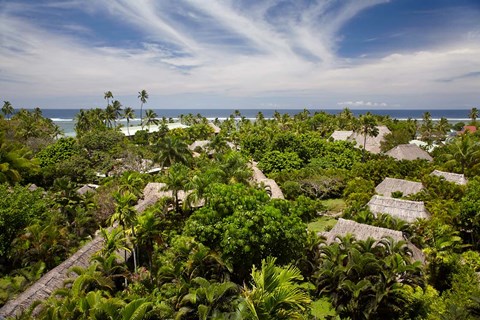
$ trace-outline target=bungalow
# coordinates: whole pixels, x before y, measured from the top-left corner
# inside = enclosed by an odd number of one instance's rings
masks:
[[[385,153],[385,154],[394,158],[397,160],[409,160],[424,159],[428,161],[433,161],[433,159],[427,152],[416,145],[412,144],[402,144],[393,148]]]
[[[352,131],[334,131],[331,137],[334,141],[355,141],[358,148],[363,148],[365,142],[365,149],[370,152],[376,154],[380,153],[380,147],[385,135],[391,133],[389,129],[385,126],[378,126],[378,135],[375,137],[371,136],[367,136],[365,141],[365,137],[363,134]]]
[[[425,208],[424,202],[420,201],[414,201],[398,199],[376,195],[375,194],[367,204],[370,210],[374,215],[383,214],[387,214],[391,216],[405,221],[411,223],[419,219],[429,219],[430,215]]]
[[[391,194],[398,191],[402,193],[403,197],[408,195],[413,194],[420,192],[423,188],[423,184],[419,182],[415,182],[401,179],[391,178],[386,177],[375,189],[376,193],[387,197],[391,197]]]
[[[385,237],[390,237],[396,241],[406,241],[408,247],[411,251],[413,260],[425,263],[425,257],[422,251],[410,242],[405,239],[401,231],[399,231],[358,223],[353,221],[340,218],[335,226],[330,231],[319,234],[325,237],[327,244],[334,242],[338,236],[344,236],[351,233],[357,240],[363,241],[369,238],[372,238],[376,240],[380,240]]]
[[[431,175],[443,177],[447,181],[455,183],[459,185],[466,185],[468,181],[465,177],[464,174],[459,174],[455,173],[445,172],[437,170],[434,170],[431,174]]]

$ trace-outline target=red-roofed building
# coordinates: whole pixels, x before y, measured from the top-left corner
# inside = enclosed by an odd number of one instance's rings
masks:
[[[464,126],[462,130],[458,133],[462,134],[466,132],[473,133],[475,133],[477,130],[476,126],[471,126],[471,125],[469,126]]]

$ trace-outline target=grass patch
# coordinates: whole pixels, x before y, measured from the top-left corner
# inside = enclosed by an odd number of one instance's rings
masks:
[[[346,206],[345,201],[342,199],[330,199],[322,201],[322,204],[326,206],[328,211],[334,213],[339,213],[343,211]]]
[[[323,232],[327,230],[327,229],[331,229],[337,222],[337,220],[331,217],[325,216],[323,216],[311,222],[307,225],[309,231],[318,232]]]

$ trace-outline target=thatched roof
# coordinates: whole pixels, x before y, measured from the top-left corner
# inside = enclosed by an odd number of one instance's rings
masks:
[[[340,218],[335,226],[328,232],[321,233],[321,235],[325,237],[328,244],[332,243],[336,238],[338,236],[344,236],[351,233],[357,240],[363,241],[369,238],[372,238],[376,240],[380,240],[384,237],[390,237],[397,241],[406,241],[409,248],[412,252],[412,258],[417,261],[425,262],[425,258],[421,250],[405,239],[401,231],[397,231],[389,229],[362,224],[353,221]]]
[[[214,124],[210,122],[207,124],[213,129],[215,134],[216,134],[220,133],[221,129],[217,126]]]
[[[367,135],[365,147],[365,150],[369,151],[369,152],[377,154],[381,152],[380,147],[380,145],[383,140],[385,135],[391,133],[391,131],[385,126],[379,126],[377,127],[378,131],[378,135],[375,137],[369,136]],[[360,133],[354,133],[350,139],[348,140],[356,141],[356,146],[362,148],[363,148],[364,142],[364,135]]]
[[[267,192],[270,196],[271,198],[276,199],[284,199],[284,197],[283,193],[277,183],[272,179],[268,179],[258,167],[256,162],[252,161],[250,165],[253,171],[253,179],[255,183],[262,184],[264,185]]]
[[[208,140],[196,140],[191,144],[187,147],[192,151],[194,151],[198,148],[205,149],[205,147],[211,142]]]
[[[252,161],[250,165],[253,171],[253,179],[257,182],[259,182],[261,180],[267,179],[266,177],[261,170],[257,167],[257,163],[253,161]]]
[[[155,183],[151,182],[146,185],[143,192],[143,199],[139,200],[135,208],[138,212],[142,212],[149,207],[153,205],[162,198],[166,197],[173,198],[173,191],[169,190],[164,190],[167,184],[161,183]],[[178,198],[179,202],[185,202],[190,192],[188,191],[186,192],[181,189],[178,193]],[[192,206],[196,207],[200,207],[204,205],[204,201],[200,201]]]
[[[374,195],[368,203],[368,207],[374,214],[378,214],[382,213],[390,215],[393,217],[406,221],[410,223],[415,221],[418,219],[428,219],[430,216],[426,210],[423,202],[397,199],[382,196]]]
[[[71,267],[78,266],[85,268],[89,266],[91,257],[103,247],[103,239],[101,236],[97,235],[94,239],[85,245],[73,255],[58,266],[47,273],[26,290],[14,299],[7,302],[0,310],[0,318],[14,316],[29,307],[35,300],[44,300],[49,297],[54,290],[63,287],[64,281],[69,278],[76,277],[74,273],[72,274],[68,272]]]
[[[422,183],[405,180],[401,179],[390,178],[386,177],[375,189],[376,193],[385,196],[390,197],[392,192],[400,191],[404,196],[417,193],[421,191],[423,187]]]
[[[91,192],[95,192],[96,190],[99,186],[94,184],[86,184],[77,190],[77,193],[81,195],[85,195],[87,193]]]
[[[124,158],[116,159],[116,163],[112,169],[108,173],[109,176],[115,175],[119,175],[127,171],[134,171],[144,173],[149,171],[154,165],[153,161],[149,159],[139,159],[135,157],[128,157]]]
[[[270,198],[275,199],[284,199],[284,196],[282,191],[276,182],[272,179],[262,179],[257,182],[264,185],[267,192],[270,196]]]
[[[426,142],[419,140],[415,139],[409,141],[409,144],[413,144],[418,146],[419,147],[420,147],[428,152],[431,152],[435,150],[435,149],[440,146],[436,144],[429,144]]]
[[[430,174],[432,175],[439,176],[445,178],[445,180],[451,182],[461,185],[466,185],[468,180],[465,178],[464,174],[459,174],[447,172],[439,171],[440,170],[435,170]]]
[[[349,140],[352,136],[353,135],[353,131],[334,131],[332,135],[330,137],[335,141],[345,141]]]
[[[397,146],[390,150],[386,152],[387,155],[392,157],[398,160],[409,160],[424,159],[428,161],[432,161],[433,159],[428,153],[419,147],[413,144],[403,144]]]

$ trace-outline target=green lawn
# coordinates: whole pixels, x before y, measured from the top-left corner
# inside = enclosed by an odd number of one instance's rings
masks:
[[[326,231],[327,227],[329,229],[334,226],[337,222],[337,220],[331,217],[326,216],[322,216],[308,224],[308,230],[315,232],[322,232]]]
[[[342,212],[345,207],[345,201],[342,199],[328,199],[321,202],[327,207],[327,210],[332,213],[338,213]]]

